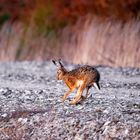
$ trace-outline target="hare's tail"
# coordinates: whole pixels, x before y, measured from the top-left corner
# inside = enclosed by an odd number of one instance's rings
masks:
[[[99,90],[100,90],[100,86],[98,82],[94,82],[96,83],[93,83],[94,87]]]

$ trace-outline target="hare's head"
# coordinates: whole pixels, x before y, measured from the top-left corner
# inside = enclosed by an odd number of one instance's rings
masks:
[[[63,80],[63,78],[67,72],[67,71],[64,67],[60,60],[57,61],[53,60],[51,61],[56,65],[58,69],[57,72],[57,76],[56,76],[58,80]]]

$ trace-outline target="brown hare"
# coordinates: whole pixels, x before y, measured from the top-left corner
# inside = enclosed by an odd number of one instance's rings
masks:
[[[63,103],[66,99],[75,88],[78,88],[76,96],[70,103],[71,104],[76,104],[81,101],[83,92],[86,88],[86,94],[85,98],[87,98],[89,94],[89,89],[93,86],[94,86],[98,89],[100,89],[99,81],[100,79],[100,75],[96,68],[92,67],[87,65],[79,67],[70,71],[67,70],[60,61],[61,60],[55,61],[57,60],[52,60],[53,63],[58,67],[57,74],[57,79],[59,80],[63,80],[69,88],[69,91],[65,93],[62,99],[63,101]]]

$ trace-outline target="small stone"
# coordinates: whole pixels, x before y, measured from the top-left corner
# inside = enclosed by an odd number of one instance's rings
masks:
[[[104,110],[103,113],[108,114],[110,112],[108,110]]]
[[[124,133],[125,133],[126,136],[129,132],[129,130],[127,128]]]
[[[6,113],[2,114],[1,116],[5,118],[6,117],[9,115]]]
[[[112,121],[106,121],[104,124],[104,126],[108,126],[111,122]]]
[[[26,123],[28,119],[26,118],[20,118],[19,117],[18,122],[22,122],[20,123],[25,124]]]

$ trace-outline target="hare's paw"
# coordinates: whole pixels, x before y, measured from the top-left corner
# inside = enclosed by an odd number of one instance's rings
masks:
[[[70,104],[72,105],[76,105],[77,103],[77,102],[74,98],[71,102],[70,100]]]
[[[81,98],[78,100],[77,101],[75,97],[71,102],[70,100],[70,104],[73,105],[78,105],[76,104],[81,103],[79,102],[83,99]]]
[[[82,100],[84,100],[87,98],[85,96],[81,96],[80,102]]]
[[[61,97],[63,103],[66,99],[66,96],[65,95]]]

